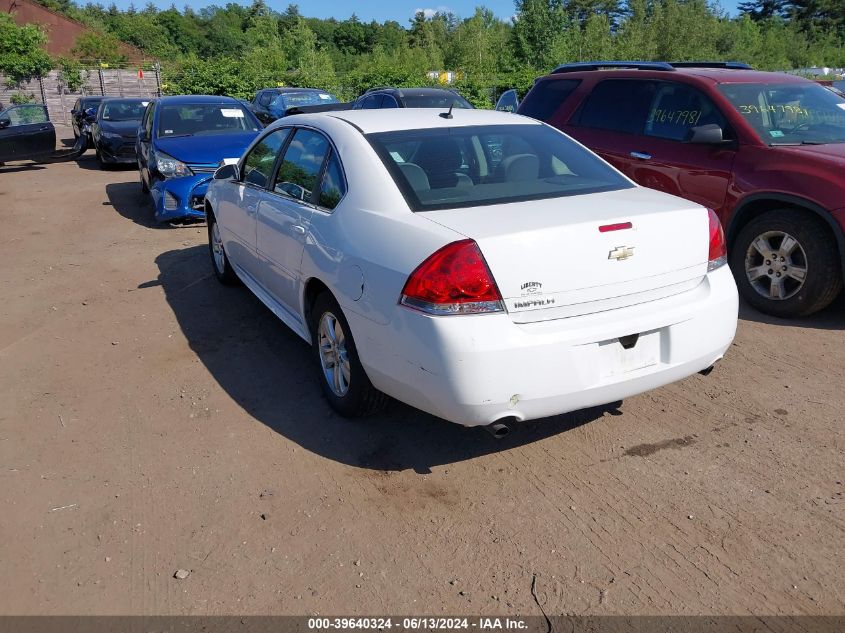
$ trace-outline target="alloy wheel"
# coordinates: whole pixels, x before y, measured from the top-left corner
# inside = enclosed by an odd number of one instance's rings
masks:
[[[221,275],[225,274],[225,254],[223,249],[223,245],[218,223],[213,221],[211,231],[211,245],[215,266]]]
[[[351,368],[346,345],[346,337],[340,322],[335,315],[327,311],[321,317],[318,329],[318,345],[320,360],[324,378],[334,394],[339,397],[345,396],[349,389],[350,382]]]
[[[752,241],[748,248],[745,259],[745,273],[750,284],[758,294],[770,300],[779,301],[789,299],[798,293],[805,284],[807,272],[807,258],[803,247],[797,239],[786,232],[774,230],[762,233]]]

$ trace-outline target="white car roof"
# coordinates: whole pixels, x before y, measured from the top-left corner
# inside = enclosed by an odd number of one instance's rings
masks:
[[[515,114],[490,110],[453,108],[451,120],[440,116],[446,109],[434,108],[392,108],[390,109],[355,110],[332,111],[320,113],[296,115],[279,119],[287,124],[310,121],[315,123],[325,117],[331,117],[345,121],[353,125],[365,134],[392,131],[433,128],[450,128],[483,125],[542,125],[533,119]]]

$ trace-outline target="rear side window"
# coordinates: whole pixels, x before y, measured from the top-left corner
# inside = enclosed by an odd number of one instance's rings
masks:
[[[381,103],[382,99],[382,95],[378,94],[379,95],[371,95],[365,98],[361,107],[363,109],[376,109],[380,108]]]
[[[656,90],[656,81],[634,80],[605,80],[598,83],[582,105],[577,120],[581,127],[595,128],[632,134],[642,134],[652,106]]]
[[[346,192],[346,188],[339,161],[336,154],[332,153],[324,173],[317,202],[318,205],[326,209],[333,210],[344,196]]]
[[[544,122],[550,119],[580,83],[580,80],[570,79],[566,80],[554,79],[545,79],[537,82],[524,102],[519,109],[519,114],[531,117]]]
[[[315,131],[304,129],[298,129],[289,143],[274,182],[274,192],[302,201],[310,202],[315,188],[320,171],[329,149],[329,143],[325,136]]]
[[[290,127],[271,132],[251,150],[244,160],[243,173],[243,181],[262,188],[266,187],[268,181],[271,176],[276,159],[290,131]]]
[[[564,135],[539,123],[411,130],[370,134],[367,138],[388,169],[411,209],[421,211],[491,205],[561,197],[633,187],[625,178],[594,155]],[[565,205],[561,205],[561,212],[565,212]]]

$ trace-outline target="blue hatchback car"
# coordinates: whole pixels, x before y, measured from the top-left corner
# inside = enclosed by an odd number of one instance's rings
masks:
[[[152,100],[147,107],[139,128],[136,148],[142,190],[151,194],[155,209],[155,218],[159,223],[177,219],[204,218],[204,196],[209,182],[222,159],[239,159],[263,126],[250,110],[235,98],[216,96],[172,96]]]

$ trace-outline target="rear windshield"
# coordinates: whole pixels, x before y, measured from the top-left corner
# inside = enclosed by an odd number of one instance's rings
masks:
[[[568,196],[629,188],[634,186],[611,167],[564,135],[547,126],[535,125],[497,125],[415,130],[369,134],[367,138],[389,170],[412,210],[419,211],[480,206]]]
[[[160,137],[203,135],[258,131],[259,127],[253,117],[247,113],[241,104],[193,104],[165,105],[160,108],[158,131]]]
[[[277,108],[286,109],[302,106],[308,106],[338,103],[337,98],[330,93],[320,92],[299,92],[297,93],[283,93],[279,95],[273,100],[272,105]]]
[[[457,94],[446,91],[443,92],[427,93],[422,94],[404,93],[402,98],[407,108],[443,108],[445,109],[450,107],[468,109],[473,107],[462,97]]]

